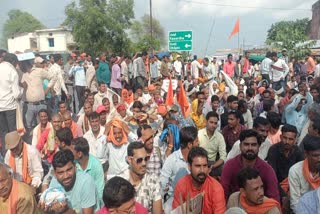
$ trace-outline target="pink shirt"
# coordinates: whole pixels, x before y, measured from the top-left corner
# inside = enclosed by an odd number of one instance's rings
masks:
[[[229,61],[225,63],[223,69],[226,74],[231,78],[235,77],[234,76],[234,69],[236,65],[236,64],[235,62],[231,62],[231,64]]]
[[[148,214],[148,210],[139,203],[137,202],[135,202],[135,213],[138,214]],[[106,207],[104,207],[97,212],[95,213],[98,214],[108,214],[108,211]]]

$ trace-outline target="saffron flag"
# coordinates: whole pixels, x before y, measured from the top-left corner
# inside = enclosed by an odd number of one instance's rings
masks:
[[[240,19],[238,18],[234,26],[233,30],[230,35],[228,39],[230,40],[232,36],[237,35],[235,34],[239,33],[240,29]]]
[[[179,95],[178,100],[181,110],[182,115],[185,117],[187,117],[188,116],[190,112],[188,98],[187,98],[185,90],[183,86],[182,81],[179,81],[180,94]]]
[[[170,77],[168,90],[167,92],[165,104],[168,106],[172,106],[174,103],[173,93],[173,89],[171,77]]]

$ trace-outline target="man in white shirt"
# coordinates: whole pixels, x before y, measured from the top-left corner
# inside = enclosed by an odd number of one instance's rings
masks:
[[[284,89],[286,84],[285,85],[285,80],[287,75],[289,72],[289,68],[285,61],[281,59],[279,59],[276,52],[272,52],[271,54],[271,58],[273,62],[271,64],[271,68],[270,73],[269,75],[271,80],[272,86],[272,88],[276,90],[277,91],[281,89]]]
[[[1,78],[0,79],[0,122],[1,120],[0,127],[0,135],[3,143],[4,136],[9,132],[16,130],[16,117],[17,101],[21,96],[23,92],[22,88],[19,87],[19,77],[17,72],[15,68],[18,62],[16,55],[8,53],[3,57],[4,61],[0,63]],[[2,154],[4,154],[6,146],[2,145]]]
[[[272,61],[270,58],[271,52],[268,51],[266,54],[266,58],[263,60],[262,61],[260,67],[261,65],[260,69],[262,76],[263,79],[267,80],[270,85],[270,75],[269,77],[271,66],[270,68]]]
[[[194,55],[194,59],[191,64],[191,75],[192,75],[194,79],[198,79],[199,77],[199,73],[201,72],[202,68],[202,67],[198,60],[197,61],[197,57],[198,56]]]
[[[41,185],[43,175],[43,171],[40,154],[36,148],[24,142],[23,141],[20,135],[16,130],[7,134],[5,138],[6,149],[8,150],[5,157],[5,163],[9,165],[13,169],[14,175],[16,179],[27,184],[36,189]],[[27,164],[24,163],[24,160],[27,160]]]
[[[89,149],[90,153],[91,154],[99,159],[102,164],[103,164],[107,161],[107,157],[105,157],[103,153],[103,149],[102,149],[107,142],[106,136],[104,135],[105,129],[105,127],[101,126],[100,125],[100,118],[98,113],[96,112],[92,112],[89,117],[89,121],[91,129],[87,132],[85,133],[83,137],[88,141],[90,150]]]
[[[54,96],[51,98],[54,99],[54,113],[58,113],[58,104],[61,99],[62,91],[60,90],[63,90],[69,100],[70,96],[66,87],[65,84],[62,73],[65,71],[62,71],[61,67],[63,64],[63,59],[61,55],[59,54],[54,54],[53,56],[54,60],[54,64],[49,68],[49,73],[55,74],[53,75],[56,77],[54,77],[56,81],[53,87]]]
[[[181,79],[185,78],[183,76],[183,67],[181,55],[178,55],[173,65],[174,73],[178,80],[179,78]]]

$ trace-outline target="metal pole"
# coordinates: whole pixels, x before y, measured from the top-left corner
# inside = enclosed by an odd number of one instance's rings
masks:
[[[150,0],[150,37],[151,41],[150,39],[151,43],[151,51],[153,55],[154,49],[153,44],[154,46],[153,41],[153,31],[152,16],[152,0]]]

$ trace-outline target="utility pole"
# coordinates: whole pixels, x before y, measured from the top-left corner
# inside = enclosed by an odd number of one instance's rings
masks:
[[[152,18],[153,20],[152,15],[152,0],[150,0],[150,35],[151,49],[152,55],[154,51],[153,42],[153,29]]]

